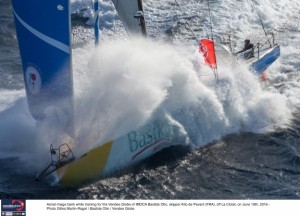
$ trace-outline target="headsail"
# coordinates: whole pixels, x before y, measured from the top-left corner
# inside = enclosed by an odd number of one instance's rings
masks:
[[[112,0],[119,15],[126,28],[130,33],[135,34],[141,34],[145,36],[147,35],[145,21],[143,11],[143,5],[142,0]]]
[[[63,113],[69,126],[73,128],[73,92],[72,69],[71,57],[70,22],[69,0],[53,0],[49,1],[33,0],[12,0],[13,9],[18,40],[24,76],[27,98],[30,111],[35,119],[44,119],[45,113],[52,109],[57,110],[61,114]]]
[[[206,64],[210,66],[212,69],[216,69],[217,68],[216,59],[214,44],[215,43],[211,40],[207,39],[202,39],[200,42],[199,48],[199,52],[202,53],[203,56]]]
[[[214,41],[209,39],[201,39],[199,45],[199,52],[202,53],[205,63],[211,68],[214,74],[216,79],[218,80],[218,73],[217,68],[216,55],[215,50]]]

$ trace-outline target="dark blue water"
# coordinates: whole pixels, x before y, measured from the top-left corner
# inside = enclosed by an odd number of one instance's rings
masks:
[[[36,172],[25,165],[24,158],[21,159],[8,152],[15,152],[14,145],[19,146],[13,140],[9,149],[5,148],[1,153],[0,166],[0,198],[51,199],[300,199],[300,112],[296,107],[293,111],[293,118],[289,126],[283,129],[278,128],[271,132],[258,134],[254,133],[248,133],[230,134],[201,148],[189,149],[178,147],[167,149],[133,167],[121,171],[112,176],[105,179],[96,179],[76,187],[64,188],[34,181]],[[0,90],[2,101],[7,101],[12,94],[5,95],[4,92],[23,90],[23,80],[19,55],[15,33],[10,0],[0,0]],[[0,122],[10,112],[0,111]],[[277,88],[283,89],[288,87],[278,81]],[[1,136],[0,143],[7,142],[6,137]],[[300,68],[294,67],[292,71],[297,72]],[[16,136],[21,136],[21,133],[16,133]]]

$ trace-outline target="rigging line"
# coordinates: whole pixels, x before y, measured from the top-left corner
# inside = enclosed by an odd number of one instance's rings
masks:
[[[207,0],[208,10],[209,12],[210,24],[211,36],[213,42],[214,40],[213,30],[212,21],[211,8],[210,7],[209,0]]]
[[[185,21],[186,25],[188,25],[189,28],[188,28],[191,32],[193,36],[196,41],[197,45],[199,43],[199,39],[198,41],[197,38],[189,23],[188,21]]]
[[[260,21],[262,27],[266,37],[270,46],[271,48],[272,46],[272,45],[269,38],[268,37],[266,30],[261,17],[257,8],[254,2],[254,0],[251,0],[253,8],[255,9]]]
[[[186,29],[190,30],[197,44],[199,43],[199,41],[196,36],[188,21],[186,20],[185,19],[185,24],[189,27]],[[182,9],[181,11],[180,4],[176,1],[178,0],[175,0],[175,6],[178,6],[178,10],[183,14]]]
[[[207,4],[209,13],[210,25],[211,35],[211,39],[213,42],[213,46],[215,47],[213,31],[212,21],[212,17],[210,5],[209,1],[211,0],[207,0]],[[219,81],[218,72],[217,63],[217,59],[215,53],[214,54],[216,61],[216,68],[212,69],[213,72],[215,76],[215,78],[218,82]]]

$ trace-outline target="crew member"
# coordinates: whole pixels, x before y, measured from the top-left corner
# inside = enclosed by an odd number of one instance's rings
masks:
[[[245,52],[244,54],[244,58],[247,59],[252,58],[250,57],[254,57],[254,46],[251,42],[250,44],[250,39],[246,39],[244,42],[244,48],[240,51],[234,54],[236,55],[240,53],[241,53]],[[247,52],[245,51],[249,51]]]

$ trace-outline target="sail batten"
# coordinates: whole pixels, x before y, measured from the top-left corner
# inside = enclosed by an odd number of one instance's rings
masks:
[[[68,54],[70,54],[70,46],[67,45],[50,37],[49,37],[38,31],[32,27],[19,17],[17,13],[14,10],[14,14],[17,19],[26,29],[39,38],[47,43],[48,43],[53,46],[59,49]]]

